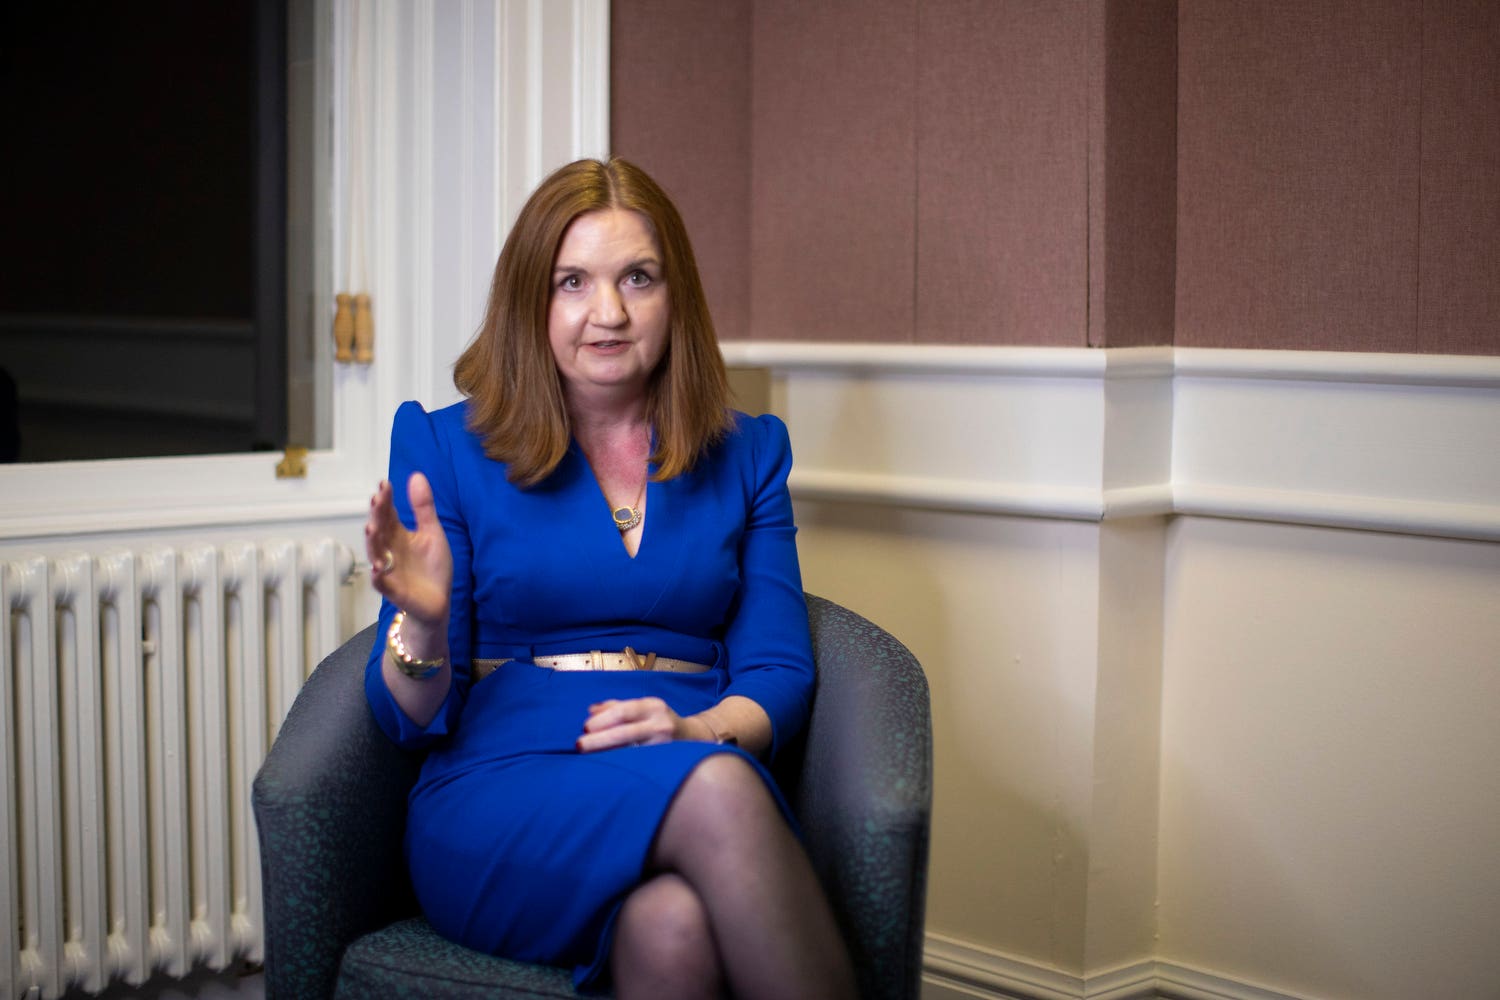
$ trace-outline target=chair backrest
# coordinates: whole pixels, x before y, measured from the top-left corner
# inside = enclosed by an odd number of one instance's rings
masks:
[[[818,681],[812,716],[803,738],[800,760],[785,762],[796,770],[787,777],[789,799],[803,826],[807,851],[827,891],[854,960],[862,997],[872,1000],[894,1000],[919,996],[929,851],[932,786],[932,739],[929,693],[925,675],[910,650],[883,629],[844,607],[810,594],[807,599]]]
[[[331,997],[343,949],[358,936],[417,911],[402,852],[407,796],[420,768],[420,756],[405,753],[383,736],[370,713],[363,686],[365,662],[376,636],[371,625],[324,659],[300,691],[256,777],[252,797],[260,837],[268,996]]]

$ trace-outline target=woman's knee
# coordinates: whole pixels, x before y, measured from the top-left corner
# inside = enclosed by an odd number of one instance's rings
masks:
[[[732,859],[745,860],[777,841],[779,831],[787,826],[780,810],[756,768],[737,754],[714,754],[701,761],[685,779],[662,822],[650,860],[661,869],[678,870],[694,878],[695,861],[722,866]]]
[[[722,973],[707,910],[697,892],[684,878],[667,872],[653,877],[638,887],[627,897],[617,918],[612,958],[614,974],[621,995],[682,996],[717,996],[722,990]]]
[[[721,753],[706,757],[690,772],[677,797],[706,808],[711,816],[718,817],[731,825],[753,822],[757,819],[780,821],[780,812],[757,768],[737,754]]]

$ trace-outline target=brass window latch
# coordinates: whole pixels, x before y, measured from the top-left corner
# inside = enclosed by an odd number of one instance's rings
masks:
[[[277,465],[275,470],[277,479],[302,479],[307,477],[307,457],[309,449],[303,446],[289,445],[285,450],[283,457]]]
[[[365,365],[373,363],[373,317],[368,293],[353,294],[339,293],[335,296],[336,310],[334,321],[335,361],[342,363],[354,362]]]

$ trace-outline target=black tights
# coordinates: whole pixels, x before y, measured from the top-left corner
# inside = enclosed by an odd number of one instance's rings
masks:
[[[667,811],[647,862],[652,875],[628,896],[616,921],[611,967],[618,1000],[733,997],[737,1000],[790,1000],[802,997],[823,1000],[854,1000],[854,974],[830,909],[805,854],[757,772],[736,754],[713,754],[691,772]]]

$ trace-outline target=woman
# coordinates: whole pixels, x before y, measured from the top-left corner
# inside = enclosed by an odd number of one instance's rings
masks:
[[[415,402],[401,406],[393,430],[390,481],[379,485],[365,532],[383,626],[366,674],[367,695],[380,726],[403,746],[431,748],[409,802],[406,856],[422,907],[437,931],[477,949],[524,960],[572,966],[581,990],[613,984],[618,997],[851,997],[853,976],[833,919],[773,782],[762,765],[806,723],[814,675],[786,480],[791,461],[786,429],[775,417],[751,418],[728,409],[726,380],[685,229],[667,196],[638,167],[613,159],[576,162],[553,173],[527,201],[501,253],[483,326],[454,369],[465,402],[428,414]]]

